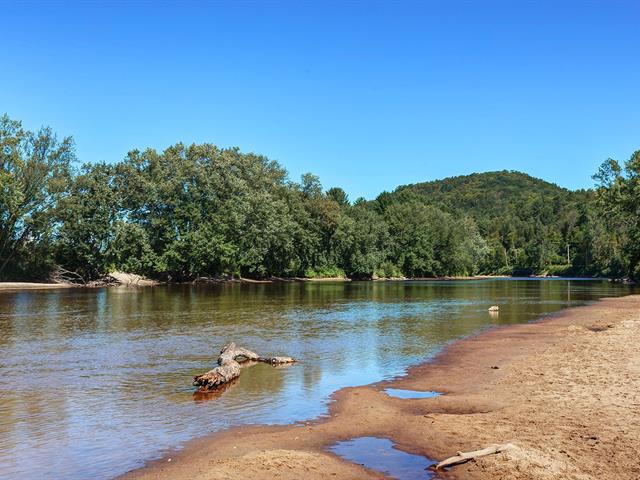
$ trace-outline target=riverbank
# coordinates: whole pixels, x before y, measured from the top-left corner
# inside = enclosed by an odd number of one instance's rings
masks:
[[[71,283],[2,282],[0,282],[0,291],[21,291],[66,288],[97,288],[118,286],[135,287],[143,287],[165,285],[214,285],[234,283],[247,284],[298,283],[316,283],[351,282],[352,279],[344,277],[316,277],[312,278],[296,277],[275,277],[266,279],[236,278],[203,278],[190,282],[162,282],[137,275],[120,272],[114,272],[105,277],[109,281],[101,280],[89,284]],[[371,281],[388,281],[393,282],[397,281],[440,280],[474,280],[507,277],[486,276],[459,277],[421,278],[403,278],[375,279]]]
[[[640,295],[601,300],[592,305],[570,309],[535,323],[498,328],[452,344],[431,362],[411,369],[406,376],[395,381],[337,391],[327,417],[291,426],[235,428],[188,444],[186,448],[127,475],[125,479],[258,479],[381,478],[379,474],[334,456],[326,450],[337,441],[366,436],[390,438],[401,450],[439,460],[461,451],[474,450],[495,443],[513,443],[515,449],[452,468],[446,478],[475,479],[634,479],[640,477],[640,464],[637,459],[640,438]],[[438,398],[404,400],[388,396],[382,389],[388,387],[445,392]]]
[[[47,283],[25,282],[0,282],[0,291],[17,291],[40,290],[54,289],[67,288],[72,288],[77,285],[54,283]]]
[[[251,284],[296,283],[316,283],[349,282],[354,280],[344,277],[317,277],[313,278],[295,277],[274,277],[262,280],[246,278],[202,278],[189,282],[164,282],[143,277],[139,275],[119,272],[113,272],[107,276],[108,280],[104,279],[87,284],[73,283],[19,282],[0,282],[0,291],[19,291],[66,288],[97,288],[118,286],[139,287],[170,285],[214,285],[234,283]],[[462,277],[392,278],[377,278],[369,280],[375,282],[400,282],[423,281],[444,281],[501,279],[518,278],[530,278],[534,279],[551,278],[534,276],[528,277],[515,277],[491,275],[477,275]],[[584,280],[593,280],[594,278],[585,277]],[[559,279],[563,277],[552,277]]]
[[[33,282],[0,282],[0,292],[7,291],[6,292],[60,289],[81,288],[130,287],[144,287],[161,285],[162,283],[157,281],[148,279],[139,275],[114,272],[104,279],[86,284],[76,283],[55,283],[51,282],[47,283]]]

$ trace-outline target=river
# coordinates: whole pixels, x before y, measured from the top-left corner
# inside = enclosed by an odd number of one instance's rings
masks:
[[[0,478],[106,479],[136,468],[193,438],[233,425],[253,423],[288,423],[323,415],[331,393],[343,387],[367,384],[402,374],[407,367],[429,358],[450,341],[492,326],[530,321],[569,306],[580,305],[599,298],[631,293],[631,287],[600,281],[553,279],[485,279],[456,281],[236,284],[212,286],[168,286],[141,288],[70,289],[46,291],[0,292]],[[213,367],[220,347],[230,340],[262,354],[289,355],[300,362],[284,369],[261,364],[245,368],[239,380],[220,395],[194,396],[192,377]],[[498,315],[487,312],[490,305],[500,305]]]

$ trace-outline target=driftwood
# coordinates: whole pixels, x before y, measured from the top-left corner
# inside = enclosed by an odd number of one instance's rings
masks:
[[[233,342],[221,349],[217,362],[218,366],[207,372],[201,375],[194,377],[194,385],[199,387],[199,391],[211,391],[239,377],[241,371],[241,367],[240,363],[248,361],[268,363],[274,366],[293,363],[296,361],[290,357],[263,357],[249,350],[238,347]]]
[[[480,457],[499,453],[509,449],[514,448],[513,444],[507,443],[509,444],[494,444],[483,449],[469,452],[457,452],[457,455],[453,456],[442,461],[435,465],[435,470],[441,470],[445,468],[461,464],[473,459]]]
[[[69,284],[81,284],[86,285],[86,281],[84,277],[77,272],[64,269],[63,267],[57,266],[51,275],[51,279],[54,283]]]
[[[195,402],[206,402],[214,400],[222,396],[225,392],[233,387],[238,380],[239,379],[234,379],[227,383],[219,385],[217,388],[210,390],[198,390],[194,391],[192,397]]]

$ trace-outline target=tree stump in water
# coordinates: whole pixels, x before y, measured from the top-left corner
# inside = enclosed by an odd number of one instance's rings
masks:
[[[239,377],[241,370],[241,362],[250,361],[268,363],[275,366],[278,365],[294,363],[294,359],[290,357],[263,357],[249,350],[238,347],[233,342],[221,349],[217,362],[218,366],[208,372],[195,377],[193,384],[198,387],[199,391],[210,391]]]

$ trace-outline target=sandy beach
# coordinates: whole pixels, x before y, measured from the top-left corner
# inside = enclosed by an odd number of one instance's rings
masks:
[[[71,288],[75,287],[74,285],[57,283],[47,283],[25,282],[0,282],[0,291],[16,291],[39,290],[52,289]]]
[[[337,441],[364,436],[388,437],[402,450],[439,461],[456,453],[509,442],[515,448],[452,468],[442,477],[464,479],[640,479],[640,295],[599,301],[592,305],[570,309],[534,323],[497,328],[452,344],[431,362],[412,368],[405,377],[395,381],[337,391],[327,417],[296,425],[277,427],[259,426],[233,429],[192,442],[184,449],[126,475],[125,479],[260,479],[383,478],[380,474],[343,460],[326,450]],[[401,399],[388,396],[382,389],[390,386],[396,388],[440,391],[445,395],[427,399]]]

